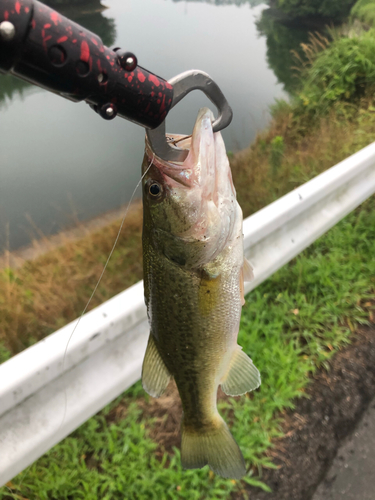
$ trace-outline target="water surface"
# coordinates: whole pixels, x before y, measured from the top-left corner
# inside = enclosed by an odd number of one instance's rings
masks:
[[[49,235],[72,223],[74,219],[85,220],[119,206],[128,200],[139,178],[144,145],[144,132],[142,128],[120,118],[108,122],[103,120],[84,103],[76,104],[9,76],[0,76],[0,247],[7,245],[13,249],[26,245],[38,232]],[[196,68],[208,72],[221,87],[234,111],[233,123],[223,133],[227,149],[234,151],[248,146],[259,130],[265,127],[269,120],[268,108],[275,98],[287,97],[283,84],[279,82],[267,61],[267,39],[259,33],[256,24],[266,6],[258,1],[230,0],[200,1],[146,0],[105,0],[106,10],[102,10],[99,0],[93,0],[86,3],[50,0],[49,4],[99,34],[108,46],[116,45],[136,53],[141,66],[167,79],[189,69]],[[202,93],[194,92],[181,102],[167,117],[167,131],[178,133],[190,133],[199,108],[204,105],[213,106]]]

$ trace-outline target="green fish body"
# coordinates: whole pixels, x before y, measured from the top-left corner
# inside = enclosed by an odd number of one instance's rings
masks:
[[[151,396],[160,397],[173,376],[181,398],[183,411],[181,457],[184,468],[200,468],[208,463],[214,472],[224,477],[239,478],[245,474],[246,469],[242,453],[217,409],[217,391],[219,384],[227,395],[241,395],[260,386],[260,375],[253,363],[237,344],[237,338],[243,300],[243,279],[251,279],[251,269],[243,255],[242,212],[236,200],[230,169],[221,135],[212,131],[212,113],[206,108],[199,113],[190,144],[189,155],[183,164],[173,164],[156,157],[147,144],[143,168],[143,189],[144,211],[143,244],[145,298],[151,330],[142,370],[143,387]]]

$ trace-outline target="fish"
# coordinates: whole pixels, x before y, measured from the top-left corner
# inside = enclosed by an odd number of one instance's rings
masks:
[[[150,328],[150,333],[142,368],[142,382],[145,392],[156,398],[161,396],[173,377],[181,398],[183,413],[181,427],[181,462],[184,469],[201,468],[208,464],[213,472],[225,478],[239,479],[246,474],[246,465],[241,451],[217,408],[217,394],[219,385],[226,394],[234,397],[259,388],[261,381],[259,371],[237,343],[241,312],[244,301],[244,282],[253,279],[252,267],[244,257],[242,224],[243,216],[238,202],[224,143],[220,132],[213,133],[213,114],[207,107],[199,111],[192,136],[187,139],[177,135],[169,137],[177,146],[190,150],[184,162],[172,163],[155,156],[147,139],[143,164],[143,236],[144,294]]]

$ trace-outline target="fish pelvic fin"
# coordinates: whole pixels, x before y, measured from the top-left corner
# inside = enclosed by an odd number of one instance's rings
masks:
[[[238,396],[257,389],[261,383],[261,377],[259,372],[249,357],[243,352],[241,347],[238,344],[231,358],[227,373],[226,373],[221,382],[221,387],[225,394],[232,396]]]
[[[162,359],[157,348],[156,342],[157,342],[151,332],[150,334],[142,368],[142,385],[145,391],[150,395],[156,398],[160,397],[165,390],[171,378],[171,376]]]
[[[245,258],[244,257],[243,269],[243,273],[244,281],[247,282],[251,282],[254,278],[253,268],[249,261]]]
[[[241,301],[242,307],[245,303],[245,295],[244,297],[245,291],[244,282],[249,282],[253,280],[254,278],[253,269],[251,265],[245,257],[244,260],[242,268],[240,274],[240,289]]]
[[[227,425],[218,413],[214,419],[211,426],[207,426],[203,429],[198,431],[183,422],[182,423],[181,460],[183,468],[190,469],[201,468],[208,464],[214,473],[224,478],[239,479],[246,474],[246,465],[241,450],[232,435]]]

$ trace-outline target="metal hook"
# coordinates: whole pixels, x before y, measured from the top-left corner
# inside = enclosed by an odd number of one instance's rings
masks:
[[[223,94],[218,86],[207,73],[197,70],[191,70],[180,74],[168,81],[173,87],[174,91],[171,109],[189,93],[194,90],[201,90],[211,101],[218,109],[219,115],[213,124],[213,131],[216,132],[222,130],[230,124],[233,115],[232,110]],[[154,129],[146,131],[147,137],[152,149],[157,156],[167,161],[176,162],[183,162],[188,154],[188,150],[184,150],[172,145],[166,141],[166,136],[165,121]]]

